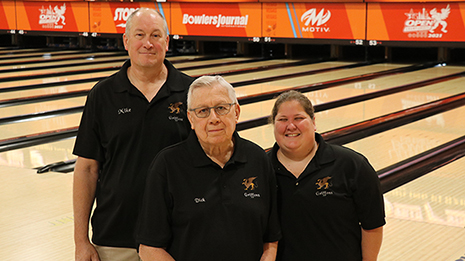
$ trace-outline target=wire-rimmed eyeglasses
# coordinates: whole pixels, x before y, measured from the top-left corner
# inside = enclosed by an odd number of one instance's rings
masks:
[[[231,109],[232,106],[236,104],[237,103],[232,103],[228,104],[220,104],[216,106],[210,107],[200,107],[192,109],[189,109],[189,111],[194,111],[195,115],[200,118],[205,118],[210,116],[210,113],[211,109],[214,109],[217,115],[222,116],[223,116],[229,113]]]

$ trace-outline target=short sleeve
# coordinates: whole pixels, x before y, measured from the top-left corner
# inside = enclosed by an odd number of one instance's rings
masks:
[[[378,177],[376,172],[365,157],[362,156],[358,166],[359,170],[356,177],[356,189],[354,193],[354,199],[357,212],[362,228],[367,229],[374,229],[385,225],[384,198],[381,189],[379,177]]]
[[[97,117],[96,115],[98,110],[98,100],[96,96],[95,86],[88,95],[82,116],[74,148],[73,153],[78,156],[94,159],[101,162],[104,160],[103,149],[101,145],[100,137],[98,132]]]

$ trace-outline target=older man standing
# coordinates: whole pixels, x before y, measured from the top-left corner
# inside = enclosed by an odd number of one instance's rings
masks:
[[[275,260],[277,243],[281,236],[277,218],[276,203],[276,183],[271,165],[262,149],[257,145],[239,137],[235,129],[240,113],[240,108],[231,85],[219,76],[203,76],[192,83],[188,95],[188,116],[193,130],[187,140],[162,150],[153,161],[149,171],[137,238],[140,243],[140,255],[143,260],[214,261],[238,261]]]
[[[169,40],[167,22],[155,9],[140,8],[131,14],[127,21],[126,31],[123,36],[124,44],[130,58],[122,67],[120,71],[96,84],[89,94],[83,114],[73,154],[78,155],[74,175],[73,201],[74,206],[76,260],[122,260],[126,261],[139,260],[134,233],[148,166],[153,158],[159,151],[167,146],[184,140],[190,131],[190,127],[187,117],[186,97],[188,87],[194,79],[176,70],[165,58]],[[89,219],[95,199],[96,207],[92,217],[92,244],[89,239]]]

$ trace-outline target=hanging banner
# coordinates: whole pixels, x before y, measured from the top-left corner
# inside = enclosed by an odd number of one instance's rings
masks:
[[[168,3],[146,2],[129,3],[127,2],[89,2],[90,14],[90,32],[95,33],[114,33],[123,34],[125,31],[127,18],[131,13],[140,8],[143,7],[155,9],[161,13],[164,16],[168,23],[168,28],[170,31],[170,12]]]
[[[89,32],[88,4],[85,2],[27,2],[16,1],[17,23],[18,30],[47,31],[78,32]]]
[[[450,41],[454,42],[461,41],[465,41],[465,3],[446,3],[438,2],[436,3],[368,3],[367,14],[367,40],[386,41]]]
[[[16,30],[16,25],[15,20],[16,22],[15,6],[15,2],[13,1],[0,1],[0,29],[12,30]]]
[[[177,35],[202,36],[246,37],[261,37],[261,3],[171,3],[171,18],[172,34]]]
[[[330,39],[365,39],[365,25],[366,9],[364,3],[263,3],[263,37],[290,38],[307,38]]]

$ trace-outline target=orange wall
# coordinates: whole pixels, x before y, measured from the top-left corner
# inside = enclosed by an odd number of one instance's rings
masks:
[[[163,13],[167,20],[170,34],[182,36],[241,37],[268,41],[273,38],[296,39],[329,39],[392,41],[465,42],[465,2],[448,1],[422,2],[401,2],[404,0],[394,0],[389,3],[385,0],[374,2],[370,0],[341,0],[329,2],[299,2],[276,2],[272,0],[242,0],[230,2],[203,0],[199,3],[192,0],[177,0],[172,2],[125,2],[51,1],[0,1],[0,29],[7,30],[73,32],[85,35],[114,34],[124,33],[127,16],[136,9],[142,7],[154,8]]]
[[[365,4],[361,3],[263,3],[263,29],[262,36],[267,37],[292,38],[307,38],[330,39],[365,39],[365,19],[366,15]]]
[[[16,19],[15,6],[15,2],[13,1],[0,1],[0,29],[15,30],[16,30]]]
[[[402,41],[465,41],[465,3],[449,3],[439,2],[437,3],[369,3],[367,11],[367,40]]]

